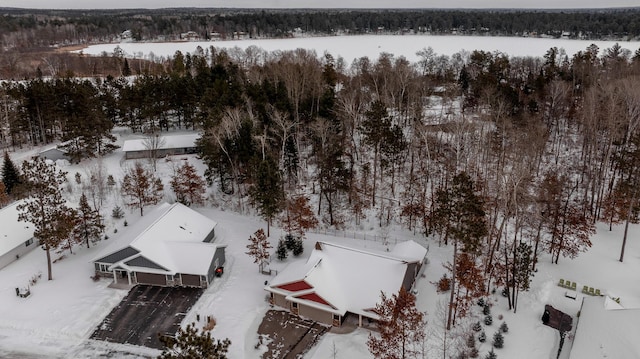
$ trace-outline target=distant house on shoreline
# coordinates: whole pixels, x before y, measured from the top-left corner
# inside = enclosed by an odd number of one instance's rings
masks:
[[[103,253],[93,260],[96,274],[103,277],[113,277],[115,283],[130,285],[141,284],[164,286],[186,286],[206,288],[212,283],[216,275],[221,275],[225,261],[225,253],[226,245],[214,244],[216,222],[193,210],[179,203],[171,205],[165,203],[158,206],[123,233],[125,242]]]
[[[19,259],[22,256],[38,246],[38,240],[34,238],[34,227],[32,223],[22,221],[18,221],[19,212],[17,208],[21,201],[18,201],[0,209],[0,269]]]
[[[124,141],[122,150],[125,154],[125,159],[132,159],[149,158],[155,150],[155,157],[159,158],[172,155],[193,154],[197,152],[196,141],[200,136],[199,134],[184,134],[182,135],[175,135],[159,136],[156,138],[149,137]]]
[[[325,242],[317,242],[313,251],[307,261],[299,261],[292,263],[277,275],[265,289],[269,294],[270,304],[290,310],[293,314],[308,318],[329,325],[340,326],[348,316],[353,316],[359,326],[363,326],[363,319],[374,321],[379,318],[373,311],[380,298],[381,291],[389,296],[396,294],[403,288],[410,291],[426,260],[427,249],[412,241],[398,243],[391,252],[378,252],[363,250]]]

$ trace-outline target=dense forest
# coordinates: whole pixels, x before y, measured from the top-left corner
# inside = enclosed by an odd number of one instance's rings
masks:
[[[360,226],[364,218],[382,227],[397,223],[417,233],[438,234],[442,244],[452,241],[459,254],[456,271],[476,271],[490,282],[507,285],[516,294],[524,280],[514,280],[525,270],[533,270],[540,251],[547,251],[555,264],[563,257],[573,258],[588,249],[597,220],[609,223],[634,222],[638,220],[638,184],[640,177],[640,50],[633,54],[616,46],[604,50],[591,46],[569,58],[553,47],[541,58],[513,58],[505,54],[480,51],[441,57],[426,49],[419,64],[386,53],[377,59],[362,58],[348,66],[327,55],[321,58],[306,50],[265,54],[256,49],[231,54],[211,48],[193,55],[177,53],[160,73],[90,79],[64,77],[4,83],[1,94],[2,144],[14,148],[63,140],[77,161],[113,151],[111,131],[117,124],[148,135],[184,128],[200,130],[199,155],[207,167],[206,178],[234,209],[242,212],[255,210],[269,223],[301,198],[312,198],[317,215],[325,227],[342,228],[349,224]],[[487,288],[462,281],[459,295],[464,299]],[[522,268],[515,266],[525,253],[533,253],[528,265]],[[125,59],[113,59],[122,62],[123,72],[131,71]]]
[[[302,50],[267,53],[257,48],[228,52],[211,47],[192,54],[178,53],[161,63],[137,62],[121,57],[72,57],[94,68],[94,77],[78,79],[70,69],[37,69],[32,80],[2,82],[0,89],[0,147],[12,149],[61,141],[76,162],[114,151],[113,126],[123,126],[150,136],[178,129],[199,130],[199,156],[207,167],[205,177],[215,190],[215,200],[243,213],[255,211],[269,223],[302,207],[313,210],[324,227],[401,225],[413,232],[436,236],[440,244],[453,246],[454,257],[450,267],[456,300],[454,318],[463,316],[472,299],[497,284],[506,287],[510,307],[517,304],[517,293],[525,289],[541,252],[545,251],[555,264],[562,258],[572,258],[587,250],[598,220],[609,224],[637,222],[639,213],[640,149],[640,48],[634,54],[617,45],[605,50],[592,45],[570,57],[551,47],[542,58],[512,57],[505,53],[476,51],[445,56],[424,48],[417,63],[385,53],[377,59],[361,58],[348,65],[330,55],[318,58],[314,52]],[[5,34],[23,33],[28,27],[33,35],[54,24],[48,15],[24,15],[20,29]],[[417,22],[355,22],[357,14],[382,19],[376,12],[343,11],[353,26],[414,27]],[[605,12],[577,12],[561,17],[566,26],[575,18],[595,16],[637,16],[635,9]],[[90,33],[80,31],[80,20],[61,12],[58,25],[72,24],[78,39]],[[116,12],[104,29],[106,37],[127,27]],[[262,13],[240,12],[223,16],[256,24]],[[311,17],[323,12],[283,13],[276,20]],[[124,13],[123,18],[159,27],[161,22]],[[388,12],[406,20],[411,13],[427,16],[431,12]],[[476,17],[489,19],[501,12],[473,12]],[[207,17],[194,16],[209,31],[222,31],[207,25]],[[488,25],[483,21],[466,23],[469,28]],[[20,16],[4,16],[4,27]],[[107,75],[99,67],[109,63],[112,74]],[[527,12],[532,18],[556,14]],[[197,28],[185,25],[174,32]],[[83,21],[94,24],[90,14]],[[624,244],[619,259],[624,261]],[[240,26],[234,30],[254,30]]]
[[[89,44],[125,41],[185,41],[189,39],[213,40],[256,38],[274,38],[347,34],[446,34],[500,36],[536,36],[628,41],[640,37],[640,8],[592,10],[357,10],[316,10],[306,9],[290,10],[191,9],[187,8],[148,10],[141,9],[121,10],[35,10],[0,8],[0,78],[9,79],[34,78],[39,66],[46,75],[56,76],[60,72],[72,71],[77,76],[118,75],[118,70],[108,59],[98,58],[84,60],[60,49],[69,46],[83,46]]]

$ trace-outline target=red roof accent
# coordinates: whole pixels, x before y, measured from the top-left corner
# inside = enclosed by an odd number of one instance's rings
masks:
[[[331,304],[326,301],[321,297],[315,293],[311,293],[301,296],[297,297],[299,298],[316,302],[322,304],[327,305],[333,307]]]
[[[285,290],[292,292],[294,292],[311,289],[313,287],[303,280],[295,282],[278,286],[277,288]]]

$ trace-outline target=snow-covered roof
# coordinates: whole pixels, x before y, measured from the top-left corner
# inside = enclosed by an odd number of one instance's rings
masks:
[[[380,295],[383,291],[389,296],[398,292],[402,286],[409,263],[421,262],[425,256],[420,257],[420,253],[426,254],[426,250],[417,252],[412,259],[397,256],[394,252],[381,252],[367,251],[324,242],[317,242],[315,248],[307,261],[300,261],[292,263],[274,278],[266,290],[286,296],[287,300],[302,303],[337,314],[343,315],[347,312],[365,315],[369,317],[376,317],[372,310],[380,300]],[[403,249],[414,246],[410,244],[402,244],[399,251],[405,254]],[[295,283],[304,283],[295,288],[286,288]]]
[[[625,309],[617,303],[607,297],[585,297],[583,303],[569,359],[624,358],[640,358],[640,309]]]
[[[196,146],[196,140],[201,136],[198,134],[182,134],[184,135],[161,136],[157,144],[157,149],[191,148]],[[123,152],[145,151],[149,149],[148,140],[144,138],[139,139],[125,140],[122,147]]]
[[[34,233],[34,226],[31,222],[18,221],[19,212],[16,207],[23,201],[18,201],[0,209],[0,255],[3,255],[32,238]]]
[[[180,273],[206,275],[217,248],[225,246],[203,242],[207,236],[215,227],[217,223],[201,214],[179,203],[172,204],[163,203],[143,217],[123,235],[131,240],[127,243],[120,243],[116,250],[104,252],[93,260],[96,261],[129,246],[139,251],[113,264],[112,267],[119,266],[127,269],[148,272],[154,272],[170,274]],[[126,263],[137,257],[143,257],[167,269],[166,271],[160,270],[153,271],[146,267],[133,266]]]

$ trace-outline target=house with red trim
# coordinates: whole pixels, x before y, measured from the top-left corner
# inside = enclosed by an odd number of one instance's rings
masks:
[[[290,311],[296,315],[329,325],[340,326],[348,316],[355,316],[360,327],[364,320],[376,321],[379,317],[372,311],[380,300],[381,291],[390,296],[397,293],[402,289],[411,290],[426,261],[427,249],[413,241],[406,241],[398,244],[389,252],[381,252],[359,249],[326,242],[317,242],[308,260],[301,260],[290,264],[273,279],[265,288],[269,295],[270,304]]]

